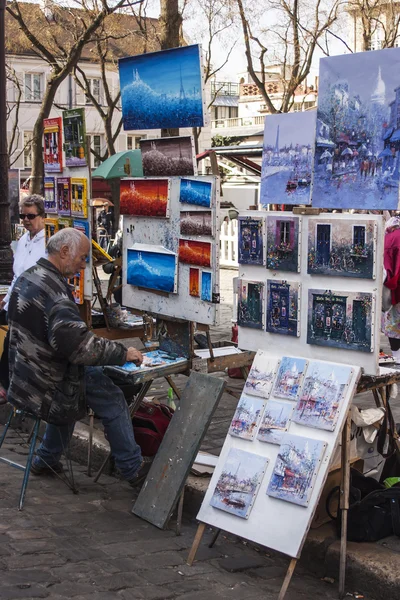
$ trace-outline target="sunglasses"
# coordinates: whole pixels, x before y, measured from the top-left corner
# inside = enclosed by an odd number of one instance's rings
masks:
[[[22,220],[26,219],[30,220],[34,220],[39,215],[34,213],[29,213],[27,214],[19,214],[19,218]]]

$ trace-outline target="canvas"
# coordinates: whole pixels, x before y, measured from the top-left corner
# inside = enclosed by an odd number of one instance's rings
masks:
[[[327,362],[310,361],[308,366],[303,385],[294,413],[293,421],[302,425],[330,431],[334,431],[336,426],[343,399],[346,395],[350,379],[353,372],[351,367],[326,363]]]
[[[85,124],[85,108],[76,108],[74,109],[62,111],[63,126],[64,132],[64,139],[65,161],[66,166],[71,168],[76,167],[82,167],[87,165],[86,125]]]
[[[187,360],[186,358],[174,357],[160,350],[157,350],[149,352],[143,353],[143,362],[138,366],[131,362],[126,362],[123,366],[119,367],[107,366],[106,369],[111,375],[114,369],[115,369],[114,373],[119,371],[121,369],[126,373],[135,372],[173,364],[173,365]]]
[[[263,282],[240,280],[238,282],[238,313],[237,322],[239,326],[257,329],[264,329],[264,322],[263,318],[264,308],[265,284]]]
[[[201,276],[201,300],[204,301],[208,302],[212,302],[212,273],[208,272],[202,271]]]
[[[253,440],[255,437],[265,404],[265,400],[255,396],[250,396],[243,392],[240,399],[233,417],[229,431],[230,435],[238,437],[247,440]]]
[[[359,219],[355,220],[343,218],[339,219],[320,218],[308,220],[308,273],[343,277],[362,278],[371,279],[376,277],[374,268],[375,256],[376,222]]]
[[[267,215],[267,260],[266,258],[267,269],[294,272],[298,272],[300,268],[299,258],[300,222],[299,217],[294,217],[287,213],[283,213],[278,216]]]
[[[315,139],[316,111],[303,111],[305,112],[286,113],[266,116],[265,120],[262,165],[260,199],[261,204],[265,207],[269,204],[311,204],[311,182],[313,151]]]
[[[56,178],[56,194],[57,202],[58,214],[62,216],[71,216],[71,183],[70,178],[66,177],[61,178]]]
[[[241,450],[232,448],[229,452],[221,474],[216,485],[213,495],[210,501],[210,505],[216,508],[227,512],[239,517],[246,519],[248,518],[257,495],[261,482],[266,470],[269,460],[262,456]]]
[[[207,242],[196,241],[180,239],[179,242],[179,262],[206,267],[211,267],[211,244]]]
[[[54,177],[44,177],[44,205],[46,213],[57,213],[57,207],[55,185],[55,181]]]
[[[127,215],[149,217],[168,217],[169,213],[169,181],[166,177],[165,179],[121,179],[120,184],[120,214]]]
[[[292,403],[273,399],[267,400],[267,402],[258,432],[257,439],[263,442],[277,444],[281,443],[283,434],[287,431],[294,408]]]
[[[180,184],[180,202],[197,206],[210,208],[212,203],[212,183],[201,179],[186,179],[182,178]]]
[[[180,213],[180,231],[181,235],[196,236],[212,236],[212,215],[211,211],[188,211]]]
[[[376,51],[328,57],[320,59],[320,71],[313,187],[313,206],[326,208],[381,209],[397,209],[399,194],[400,131],[398,127],[398,118],[400,103],[399,69],[400,65],[400,48],[393,48]]]
[[[127,284],[163,292],[172,293],[176,292],[177,260],[176,254],[160,246],[154,246],[143,244],[135,244],[133,248],[127,250]]]
[[[373,314],[372,309],[373,295],[369,293],[309,289],[308,300],[307,343],[310,344],[366,352],[371,352],[373,324]]]
[[[294,503],[304,507],[308,506],[314,488],[314,484],[327,444],[319,440],[284,433],[274,468],[273,473],[268,486],[267,495],[282,500]]]
[[[139,143],[142,155],[143,169],[144,176],[184,176],[197,175],[197,165],[195,155],[193,136],[183,136],[181,137],[171,137],[152,139],[141,139]]]
[[[136,55],[119,60],[119,71],[123,122],[124,130],[134,130],[168,128],[201,127],[205,124],[204,120],[203,85],[201,65],[201,47],[197,45],[192,45],[156,52]]]
[[[281,280],[269,280],[267,282],[267,299],[266,330],[269,332],[283,335],[300,336],[300,282],[289,282]]]
[[[82,220],[74,219],[73,222],[73,228],[78,230],[85,234],[89,239],[90,237],[89,222],[86,220]]]
[[[264,265],[264,217],[245,217],[239,217],[238,222],[238,262],[242,264]]]
[[[189,277],[189,294],[192,296],[199,297],[200,295],[200,273],[199,269],[194,268],[190,268]]]
[[[71,178],[71,215],[73,216],[87,218],[88,213],[87,204],[87,178]]]
[[[279,363],[278,359],[268,357],[267,353],[262,350],[258,350],[253,362],[244,387],[244,392],[251,395],[259,396],[263,398],[268,398],[270,394],[277,369]]]
[[[44,152],[44,170],[46,173],[50,172],[61,173],[63,170],[62,121],[61,117],[43,119]]]
[[[288,357],[284,356],[281,360],[277,376],[273,393],[275,396],[292,400],[297,400],[298,395],[302,384],[304,373],[306,369],[308,361],[302,358]]]
[[[52,237],[59,230],[58,219],[56,218],[46,218],[45,221],[45,240],[46,246],[51,236]]]

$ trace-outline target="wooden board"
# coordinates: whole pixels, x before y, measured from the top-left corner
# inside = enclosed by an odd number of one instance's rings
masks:
[[[180,402],[152,465],[146,481],[132,510],[134,514],[162,529],[166,527],[184,486],[214,412],[221,397],[226,383],[218,378],[208,375],[192,372],[182,395]]]

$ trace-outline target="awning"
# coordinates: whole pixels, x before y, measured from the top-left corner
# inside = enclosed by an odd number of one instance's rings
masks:
[[[214,106],[220,107],[224,106],[229,107],[237,107],[239,98],[238,96],[220,96],[218,95],[212,104]]]
[[[383,140],[388,140],[393,133],[394,129],[394,127],[390,127],[386,132],[383,137]]]
[[[396,129],[390,138],[391,143],[392,142],[395,142],[400,141],[400,129]]]
[[[392,157],[393,156],[391,150],[389,148],[385,148],[379,155],[378,158],[388,157]]]

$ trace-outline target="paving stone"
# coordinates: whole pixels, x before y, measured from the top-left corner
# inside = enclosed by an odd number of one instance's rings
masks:
[[[229,557],[219,561],[220,567],[225,570],[232,573],[244,571],[249,569],[253,569],[264,566],[265,562],[261,559],[256,557],[247,556],[243,554],[243,556],[233,558]]]
[[[138,556],[136,560],[137,560],[137,570],[146,569],[156,569],[164,567],[179,565],[183,564],[184,560],[182,556],[176,551],[167,551],[163,552],[152,553],[151,557],[143,556]]]
[[[144,580],[135,573],[117,573],[110,577],[109,575],[93,578],[92,582],[95,586],[93,591],[116,591],[128,588],[144,585]]]
[[[189,577],[194,577],[194,576],[212,572],[215,571],[215,567],[211,564],[207,562],[203,562],[199,563],[195,563],[191,566],[187,565],[186,563],[177,567],[176,568],[180,574]]]
[[[89,584],[79,583],[73,581],[69,581],[71,582],[67,582],[56,584],[47,588],[51,592],[51,596],[58,595],[64,596],[69,598],[82,595],[88,594],[92,594],[94,590],[94,586]]]
[[[60,581],[59,579],[51,574],[49,570],[41,569],[17,569],[19,570],[10,571],[3,573],[1,577],[1,586],[9,586],[28,583],[32,584],[39,583],[56,583]]]
[[[39,540],[28,540],[24,541],[10,542],[10,547],[20,556],[24,555],[40,553],[46,553],[50,551],[55,550],[57,546],[55,539],[49,538],[51,539]],[[0,548],[0,556],[1,554],[1,546]]]
[[[251,570],[247,573],[252,577],[259,578],[264,580],[268,580],[281,577],[283,579],[286,573],[287,568],[280,566],[272,564],[265,567],[261,567],[254,570]]]
[[[200,546],[196,553],[195,562],[206,561],[215,558],[221,558],[223,555],[221,551],[216,547],[210,548],[207,546]],[[187,548],[186,550],[180,552],[186,561],[189,553]]]
[[[49,596],[49,591],[43,587],[34,585],[28,588],[24,587],[0,587],[0,600],[12,600],[16,599],[39,598],[45,598]]]
[[[6,533],[11,539],[18,540],[23,540],[48,538],[55,537],[49,528],[43,528],[39,529],[25,529],[7,530]]]
[[[115,544],[111,544],[103,546],[103,553],[110,556],[114,558],[119,557],[134,557],[139,556],[143,554],[140,547],[137,543],[119,543]]]
[[[120,597],[126,600],[135,600],[139,599],[150,600],[166,600],[174,597],[177,595],[172,591],[168,592],[165,588],[152,585],[148,584],[150,585],[144,586],[136,586],[132,589],[127,589],[120,592]]]
[[[3,559],[9,569],[19,569],[32,568],[38,566],[45,566],[47,567],[64,565],[67,559],[57,554],[53,553],[44,553],[42,554],[34,554],[19,556],[13,556]]]
[[[160,569],[140,571],[140,576],[147,581],[156,585],[161,585],[168,584],[182,580],[182,575],[179,575],[178,570],[163,568],[165,569]]]

